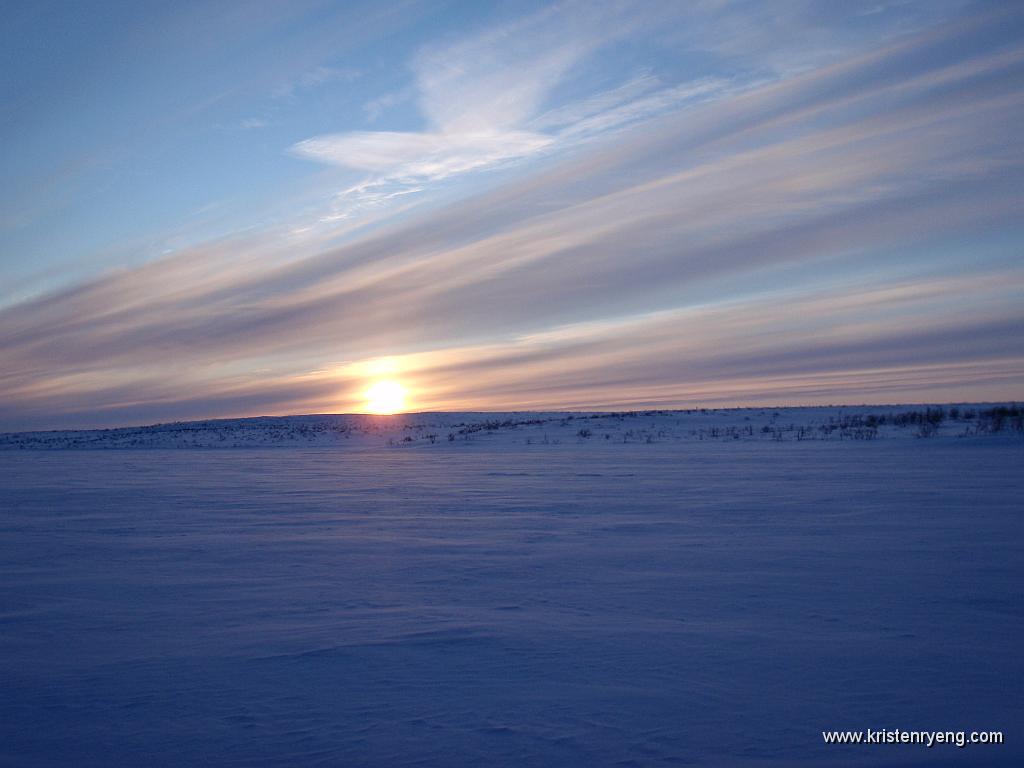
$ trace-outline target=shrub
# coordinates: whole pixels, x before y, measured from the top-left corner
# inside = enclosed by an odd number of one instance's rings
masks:
[[[983,432],[997,433],[1005,431],[1024,432],[1024,410],[1015,404],[1010,406],[1000,406],[980,411],[978,415],[978,431]]]

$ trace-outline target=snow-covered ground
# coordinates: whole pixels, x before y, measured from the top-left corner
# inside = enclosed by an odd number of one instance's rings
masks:
[[[222,421],[105,431],[0,435],[0,505],[0,765],[580,766],[1019,765],[1024,758],[1024,470],[1024,438],[1014,430],[997,432],[968,406],[930,427],[895,417],[915,409],[903,406],[621,414],[431,414],[389,417],[324,416]],[[1003,730],[1002,746],[825,745],[822,730]]]
[[[995,405],[943,406],[860,406],[760,409],[707,409],[664,411],[598,412],[419,413],[388,416],[362,415],[318,415],[209,420],[112,429],[13,433],[0,433],[0,449],[139,448],[344,447],[411,447],[456,442],[480,443],[503,450],[510,445],[558,444],[570,442],[667,443],[711,440],[778,441],[844,441],[899,437],[970,436],[991,431],[991,418],[986,418]],[[1003,404],[997,408],[1011,411],[1004,432],[1020,431],[1021,411],[1017,406]],[[928,417],[935,424],[924,430],[921,417]]]

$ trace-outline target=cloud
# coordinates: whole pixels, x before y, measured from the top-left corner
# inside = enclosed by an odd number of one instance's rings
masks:
[[[543,113],[542,109],[553,90],[580,64],[605,45],[625,35],[637,22],[626,22],[614,4],[596,4],[583,12],[579,4],[562,4],[454,44],[423,49],[413,59],[414,88],[373,99],[365,107],[370,120],[376,120],[387,107],[414,95],[428,126],[419,132],[355,131],[317,136],[295,143],[289,150],[294,156],[374,174],[339,194],[347,213],[366,207],[368,197],[377,196],[379,189],[403,185],[421,190],[423,185],[533,157],[581,139],[663,111],[723,86],[714,78],[664,88],[654,77],[642,76],[603,93]]]
[[[530,155],[549,145],[552,140],[540,134],[517,131],[504,132],[440,133],[357,132],[334,137],[328,136],[299,142],[293,149],[296,154],[312,159],[381,174],[390,180],[412,182],[427,180],[439,181],[454,175]]]
[[[296,143],[288,149],[293,156],[371,174],[337,193],[322,223],[352,219],[403,194],[419,192],[455,176],[552,156],[664,114],[689,110],[705,101],[727,98],[772,81],[834,62],[863,45],[866,36],[876,45],[921,28],[957,8],[960,0],[950,0],[923,7],[913,4],[882,4],[865,22],[860,13],[840,6],[827,10],[796,0],[769,4],[727,3],[634,6],[610,2],[563,2],[468,38],[424,48],[412,58],[413,85],[371,100],[364,108],[371,123],[393,104],[414,97],[427,124],[421,132],[355,131],[319,135]],[[601,52],[631,37],[641,36],[651,44],[714,54],[730,75],[705,75],[673,83],[643,71],[606,90],[551,104],[552,96],[598,59]]]
[[[699,100],[683,113],[667,112],[604,132],[571,155],[452,203],[390,219],[309,256],[295,256],[289,239],[257,238],[212,243],[0,311],[0,424],[60,424],[64,416],[112,423],[150,413],[155,418],[351,408],[362,386],[358,366],[385,354],[398,360],[424,407],[469,408],[626,406],[1015,396],[1024,384],[1024,278],[1017,263],[1024,171],[1016,128],[1024,117],[1024,47],[1004,18],[995,17],[921,34],[796,76]],[[469,165],[475,156],[499,152],[483,142],[461,160],[446,131],[363,135],[362,168],[384,175],[425,164],[424,177]],[[562,111],[539,109],[547,124],[525,129],[543,136],[657,95],[661,83],[642,73],[619,93],[614,89]],[[494,108],[515,123],[535,109]],[[517,130],[503,118],[494,121],[501,135]]]
[[[240,121],[238,127],[244,130],[250,130],[264,128],[269,124],[266,119],[252,117],[254,118],[247,118]]]
[[[394,91],[372,99],[364,104],[363,109],[368,122],[372,123],[377,121],[386,111],[413,98],[415,93],[412,88],[408,88],[398,91]]]
[[[332,83],[351,83],[359,79],[363,75],[360,70],[349,67],[334,67],[322,65],[317,65],[303,71],[291,80],[277,87],[273,92],[274,99],[289,99],[301,92],[311,90]]]
[[[351,132],[319,136],[296,143],[290,151],[299,157],[373,173],[376,177],[357,186],[360,191],[397,183],[422,184],[532,155],[551,144],[551,137],[523,128],[546,94],[593,43],[551,40],[550,32],[543,32],[549,50],[539,50],[533,35],[542,31],[554,14],[544,11],[533,18],[445,49],[420,52],[413,64],[419,105],[430,127],[423,132]],[[374,102],[375,112],[382,102]]]

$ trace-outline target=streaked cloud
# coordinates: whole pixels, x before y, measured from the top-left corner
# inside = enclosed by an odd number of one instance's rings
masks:
[[[352,227],[311,252],[288,236],[298,215],[276,228],[196,244],[163,258],[0,309],[0,425],[16,427],[347,409],[356,408],[372,366],[386,357],[423,408],[562,408],[1007,398],[1024,387],[1024,276],[1019,259],[1024,161],[1017,129],[1024,117],[1024,21],[1018,12],[996,9],[883,38],[847,39],[830,59],[819,50],[813,64],[733,71],[669,80],[651,68],[603,74],[588,89],[568,88],[598,55],[653,24],[614,5],[583,21],[574,6],[558,7],[413,54],[410,61],[424,130],[352,130],[305,139],[290,151],[341,168],[339,205],[317,215],[352,220]],[[474,172],[514,165],[516,171],[475,179]],[[445,196],[416,195],[445,185]]]
[[[358,69],[350,67],[336,67],[321,65],[316,65],[300,73],[291,80],[276,87],[272,93],[275,98],[284,99],[293,98],[299,91],[312,89],[333,83],[350,83],[360,78],[363,74]]]
[[[239,122],[238,127],[244,130],[251,130],[263,128],[267,126],[268,122],[266,119],[254,117],[244,119]]]

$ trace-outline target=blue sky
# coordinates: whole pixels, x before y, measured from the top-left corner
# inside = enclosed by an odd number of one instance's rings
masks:
[[[372,381],[388,376],[408,388],[410,407],[426,409],[590,408],[1009,399],[1024,396],[1024,265],[1022,261],[1024,70],[1024,14],[1016,4],[955,2],[708,2],[690,3],[144,3],[13,3],[5,9],[0,218],[0,428],[107,425],[197,417],[358,410]]]

